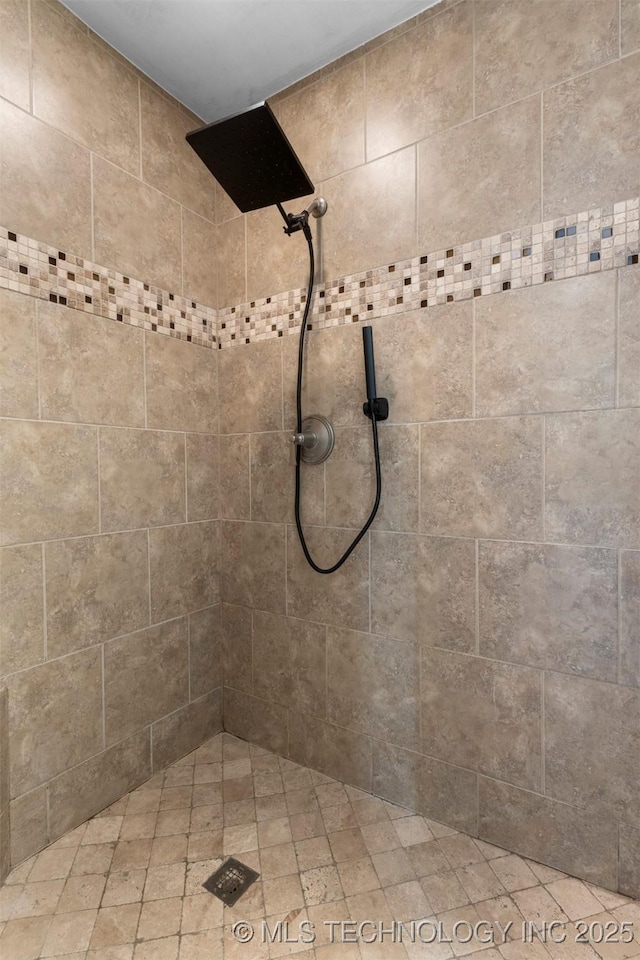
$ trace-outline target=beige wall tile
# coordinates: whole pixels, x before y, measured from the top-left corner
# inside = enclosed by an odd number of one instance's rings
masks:
[[[544,94],[543,178],[544,218],[561,216],[572,210],[582,210],[616,201],[632,193],[640,179],[640,103],[634,93],[640,67],[640,57],[634,56],[606,66],[597,71],[554,88]]]
[[[285,707],[253,697],[230,688],[225,688],[224,698],[225,710],[225,731],[271,751],[283,755],[287,754],[287,734],[288,712]]]
[[[0,141],[0,157],[3,167],[3,189],[0,198],[0,221],[12,230],[56,247],[61,251],[92,259],[91,218],[90,160],[88,151],[49,126],[23,112],[5,101],[0,101],[0,128],[4,132]]]
[[[594,680],[549,673],[545,680],[545,753],[546,793],[554,798],[586,808],[596,813],[640,826],[640,809],[638,805],[638,768],[640,761],[640,691]],[[588,764],[574,762],[576,757],[590,758]]]
[[[5,675],[31,666],[44,660],[44,609],[42,549],[39,543],[27,546],[6,548],[0,551],[0,608],[2,612],[0,619],[0,673]]]
[[[292,616],[359,630],[368,630],[369,587],[368,538],[364,538],[340,570],[329,576],[316,573],[305,560],[295,527],[291,526],[287,528],[287,613]],[[308,527],[304,532],[311,555],[318,565],[328,567],[337,562],[354,538],[355,531],[333,528]]]
[[[279,524],[251,523],[232,521],[222,521],[222,597],[225,602],[254,607],[276,613],[285,613],[285,527]]]
[[[156,720],[186,704],[189,698],[188,683],[188,634],[186,618],[181,618],[108,643],[104,646],[104,685],[106,742],[112,744],[127,737]]]
[[[10,860],[10,823],[9,812],[10,790],[10,752],[8,706],[9,692],[5,684],[0,689],[0,831],[0,874],[3,882],[9,870]]]
[[[479,838],[571,874],[612,889],[616,886],[617,864],[617,824],[586,810],[575,807],[509,785],[479,777]]]
[[[291,712],[289,723],[289,757],[297,763],[304,764],[329,776],[367,791],[371,791],[372,775],[372,742],[369,737],[302,714]]]
[[[150,283],[178,293],[182,290],[181,261],[181,207],[151,187],[97,156],[93,156],[93,213],[95,261]]]
[[[31,6],[31,29],[33,60],[33,100],[34,114],[91,150],[95,151],[132,173],[138,175],[140,166],[138,79],[123,63],[110,55],[107,47],[94,43],[90,36],[41,0],[34,0]]]
[[[242,214],[225,191],[214,178],[216,201],[216,208],[217,222],[221,223],[233,218],[242,216]]]
[[[151,587],[151,621],[162,621],[207,607],[220,601],[220,531],[218,521],[203,522],[153,528],[149,532],[149,552]]]
[[[217,304],[217,270],[218,248],[218,228],[216,224],[183,207],[182,215],[183,295],[214,308]]]
[[[47,653],[50,658],[64,655],[78,649],[138,630],[149,624],[149,595],[147,537],[145,530],[127,533],[56,541],[47,544],[45,550],[47,617]]]
[[[30,53],[29,30],[29,7],[21,0],[8,0],[0,5],[0,35],[2,39],[2,53],[0,69],[0,96],[12,102],[26,111],[30,110]]]
[[[618,883],[620,892],[631,897],[640,898],[640,829],[624,824],[620,824],[620,858]]]
[[[373,158],[400,148],[470,119],[473,113],[472,3],[461,3],[372,51],[366,58],[367,117],[367,159]]]
[[[294,516],[295,470],[295,452],[290,441],[291,433],[259,433],[251,435],[251,516],[254,520],[270,522],[293,522]],[[324,523],[325,472],[322,465],[301,465],[301,514],[304,523]]]
[[[464,125],[436,135],[419,145],[419,214],[418,243],[421,252],[432,251],[512,229],[515,224],[528,224],[540,221],[540,98],[535,96]]]
[[[469,422],[462,421],[438,424],[423,424],[421,428],[422,471],[421,486],[421,533],[457,536],[490,536],[498,538],[535,539],[542,535],[542,469],[541,426],[539,418],[525,417]]]
[[[361,733],[411,748],[418,748],[420,736],[419,650],[414,643],[408,643],[334,627],[327,627],[327,716],[330,721]]]
[[[562,546],[489,542],[482,541],[479,546],[479,651],[484,656],[616,682],[618,664],[617,557],[615,551]]]
[[[219,516],[220,505],[219,500],[219,478],[220,470],[218,437],[204,434],[187,434],[186,441],[187,503],[187,517],[188,521],[215,519]]]
[[[364,162],[364,60],[359,59],[322,78],[274,104],[274,112],[310,178],[315,183],[341,173]]]
[[[190,703],[152,725],[153,739],[153,770],[157,772],[193,750],[222,730],[222,698],[220,690],[215,690],[201,698]]]
[[[92,427],[7,420],[0,423],[0,490],[0,538],[3,543],[40,540],[96,533],[98,529],[98,490],[96,429]]]
[[[218,272],[217,306],[221,308],[235,305],[246,301],[246,217],[238,217],[220,224],[218,228],[217,254]]]
[[[249,301],[269,296],[279,292],[304,287],[308,283],[309,263],[307,244],[299,232],[289,237],[283,233],[283,221],[277,208],[272,206],[250,212],[246,216],[246,248],[247,263],[246,296]],[[286,204],[287,209],[293,212],[301,211],[313,197],[301,197]],[[322,221],[317,220],[310,225],[314,239],[319,238],[323,229]]]
[[[618,3],[614,0],[561,0],[550,5],[544,0],[481,0],[475,3],[475,97],[476,113],[480,114],[509,102],[520,99],[568,78],[595,68],[618,57]]]
[[[546,537],[557,541],[590,543],[611,546],[640,546],[640,409],[576,414],[561,414],[547,418],[545,467],[546,471],[545,520]]]
[[[46,662],[14,676],[9,683],[10,717],[10,751],[11,771],[10,782],[12,797],[17,797],[94,754],[102,748],[102,685],[101,652],[97,647],[73,654],[68,658]]]
[[[78,421],[142,427],[145,421],[144,400],[143,337],[142,331],[98,317],[89,318],[82,313],[67,307],[41,301],[38,305],[38,352],[42,419]]]
[[[217,374],[217,358],[213,351],[181,341],[147,332],[145,340],[147,418],[149,427],[164,429],[211,433],[216,433],[218,429]]]
[[[327,667],[326,644],[326,628],[322,625],[284,617],[255,610],[253,616],[253,695],[320,717],[326,716],[326,675]],[[232,686],[237,686],[231,676]]]
[[[620,555],[620,645],[620,682],[640,686],[640,552],[623,551]]]
[[[363,165],[325,182],[321,188],[329,206],[329,212],[320,223],[322,232],[322,267],[324,279],[335,278],[416,255],[416,217],[415,200],[416,154],[414,146]],[[291,286],[304,284],[307,280]]]
[[[623,56],[635,50],[640,48],[640,0],[621,0],[621,49]]]
[[[221,351],[219,359],[220,427],[222,433],[241,433],[282,429],[282,344],[280,339]]]
[[[478,417],[614,406],[615,397],[615,341],[616,279],[613,271],[597,275],[566,280],[479,299],[476,304],[476,410]]]
[[[11,836],[11,863],[14,868],[23,861],[46,846],[49,840],[47,817],[47,786],[40,786],[34,790],[13,800],[10,806]]]
[[[542,771],[541,744],[541,672],[527,667],[500,663],[447,651],[422,647],[422,740],[423,752],[449,762],[531,789],[540,788]]]
[[[189,643],[190,695],[193,700],[201,697],[213,690],[222,687],[222,647],[221,614],[220,603],[189,616]]]
[[[456,829],[475,833],[477,821],[477,778],[476,774],[376,739],[373,743],[373,792],[379,796]]]
[[[140,87],[142,155],[142,176],[145,181],[206,219],[216,222],[215,182],[206,168],[186,141],[185,136],[198,125],[164,95],[152,88],[149,83],[143,82]]]
[[[102,530],[109,531],[185,521],[185,457],[184,436],[180,434],[111,428],[101,428],[100,433],[100,485]]]
[[[640,271],[631,270],[619,271],[619,287],[618,374],[619,382],[618,386],[620,406],[640,406]]]
[[[221,516],[225,519],[236,519],[249,520],[251,508],[250,475],[250,438],[248,434],[220,436],[220,488]]]
[[[0,415],[5,416],[37,419],[39,415],[38,408],[37,349],[35,311],[36,299],[3,289],[0,292]],[[4,9],[0,6],[0,18]]]
[[[404,640],[417,640],[428,646],[436,646],[464,652],[473,652],[475,648],[475,544],[473,540],[424,537],[375,531],[372,535],[371,564],[372,587],[371,598],[371,624],[373,632]]]
[[[252,612],[249,608],[222,603],[222,628],[224,673],[225,685],[250,694],[252,690]]]

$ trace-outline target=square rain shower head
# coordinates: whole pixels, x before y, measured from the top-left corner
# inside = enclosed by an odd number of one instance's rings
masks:
[[[265,102],[242,113],[208,125],[187,134],[186,139],[239,209],[244,212],[280,203],[313,193],[314,187],[272,111]]]

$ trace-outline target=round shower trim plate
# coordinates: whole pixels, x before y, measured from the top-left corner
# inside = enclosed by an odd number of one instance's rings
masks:
[[[331,423],[327,418],[319,414],[313,414],[304,418],[302,422],[302,434],[293,438],[294,442],[298,442],[301,448],[301,458],[303,462],[311,464],[319,464],[325,461],[331,454],[334,448],[335,440],[335,434]]]

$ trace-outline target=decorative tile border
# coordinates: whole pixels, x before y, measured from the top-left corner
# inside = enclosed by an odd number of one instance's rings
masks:
[[[639,197],[576,214],[544,222],[317,285],[310,326],[321,329],[487,295],[639,263]],[[0,228],[0,286],[204,346],[219,349],[281,337],[299,331],[306,299],[306,287],[243,304],[217,310]]]

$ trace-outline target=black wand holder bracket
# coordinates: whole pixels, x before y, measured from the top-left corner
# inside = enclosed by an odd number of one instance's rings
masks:
[[[363,404],[363,414],[371,420],[374,416],[376,421],[383,421],[388,419],[389,413],[389,404],[387,398],[376,398],[372,401],[365,401]]]

